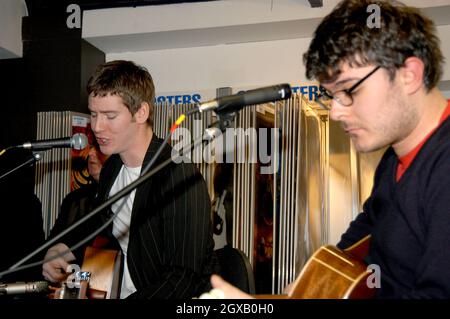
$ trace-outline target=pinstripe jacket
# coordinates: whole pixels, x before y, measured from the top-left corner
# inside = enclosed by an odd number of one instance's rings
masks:
[[[205,181],[194,165],[190,163],[175,164],[171,164],[142,184],[137,188],[132,210],[127,257],[128,268],[132,279],[137,291],[128,297],[141,299],[156,298],[190,298],[199,295],[203,292],[210,289],[209,278],[216,264],[213,249],[214,245],[212,236],[211,213],[211,204]],[[99,198],[102,202],[106,199],[123,163],[118,155],[113,155],[106,162],[101,172]],[[150,161],[163,141],[154,135],[144,160],[143,167]],[[171,156],[171,146],[166,146],[153,167]],[[107,233],[112,237],[112,225]],[[103,217],[111,214],[110,209]]]

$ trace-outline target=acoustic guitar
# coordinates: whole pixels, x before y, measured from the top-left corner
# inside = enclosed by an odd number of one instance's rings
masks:
[[[68,283],[64,281],[60,288],[55,288],[55,292],[50,297],[54,299],[114,299],[119,298],[120,284],[121,251],[103,249],[94,247],[87,247],[85,251],[83,262],[81,270],[71,275]]]
[[[299,275],[292,285],[290,292],[286,295],[255,295],[254,297],[260,299],[284,298],[289,299],[364,299],[373,298],[376,292],[376,288],[370,288],[367,284],[367,280],[371,273],[367,269],[367,265],[362,261],[369,251],[370,241],[370,234],[345,250],[341,250],[334,246],[330,245],[323,246],[314,253],[307,262]]]

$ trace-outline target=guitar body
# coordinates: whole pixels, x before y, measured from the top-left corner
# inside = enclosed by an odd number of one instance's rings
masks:
[[[367,272],[367,266],[362,260],[363,255],[367,254],[370,241],[370,237],[368,236],[346,250],[341,250],[331,245],[323,246],[314,253],[309,260],[294,283],[288,298],[299,299],[311,298],[318,299],[350,299],[373,298],[376,290],[368,287],[366,281],[371,272]]]
[[[89,283],[88,298],[97,299],[115,299],[119,298],[120,280],[120,266],[121,252],[114,250],[109,250],[91,247],[87,247],[85,252],[83,264],[81,269],[90,273],[91,274]]]
[[[370,236],[367,236],[352,246],[345,250],[341,250],[334,246],[330,245],[323,246],[316,251],[310,258],[303,268],[300,274],[294,282],[288,295],[256,295],[255,297],[260,299],[267,298],[306,299],[366,299],[374,297],[376,290],[367,286],[367,278],[371,273],[367,271],[367,265],[363,262],[363,258],[367,255],[370,244]]]

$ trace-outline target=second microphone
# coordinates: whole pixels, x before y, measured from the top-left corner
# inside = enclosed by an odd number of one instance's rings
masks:
[[[228,96],[220,97],[210,101],[200,103],[199,108],[199,112],[213,110],[217,113],[230,113],[238,111],[246,106],[270,102],[291,98],[292,92],[289,84],[277,84],[279,85],[270,86],[246,91],[236,94]]]

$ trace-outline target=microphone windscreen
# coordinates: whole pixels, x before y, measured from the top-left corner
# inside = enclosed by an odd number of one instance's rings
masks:
[[[85,148],[88,144],[88,139],[86,135],[82,133],[77,133],[72,136],[72,147],[77,150],[81,150]]]

